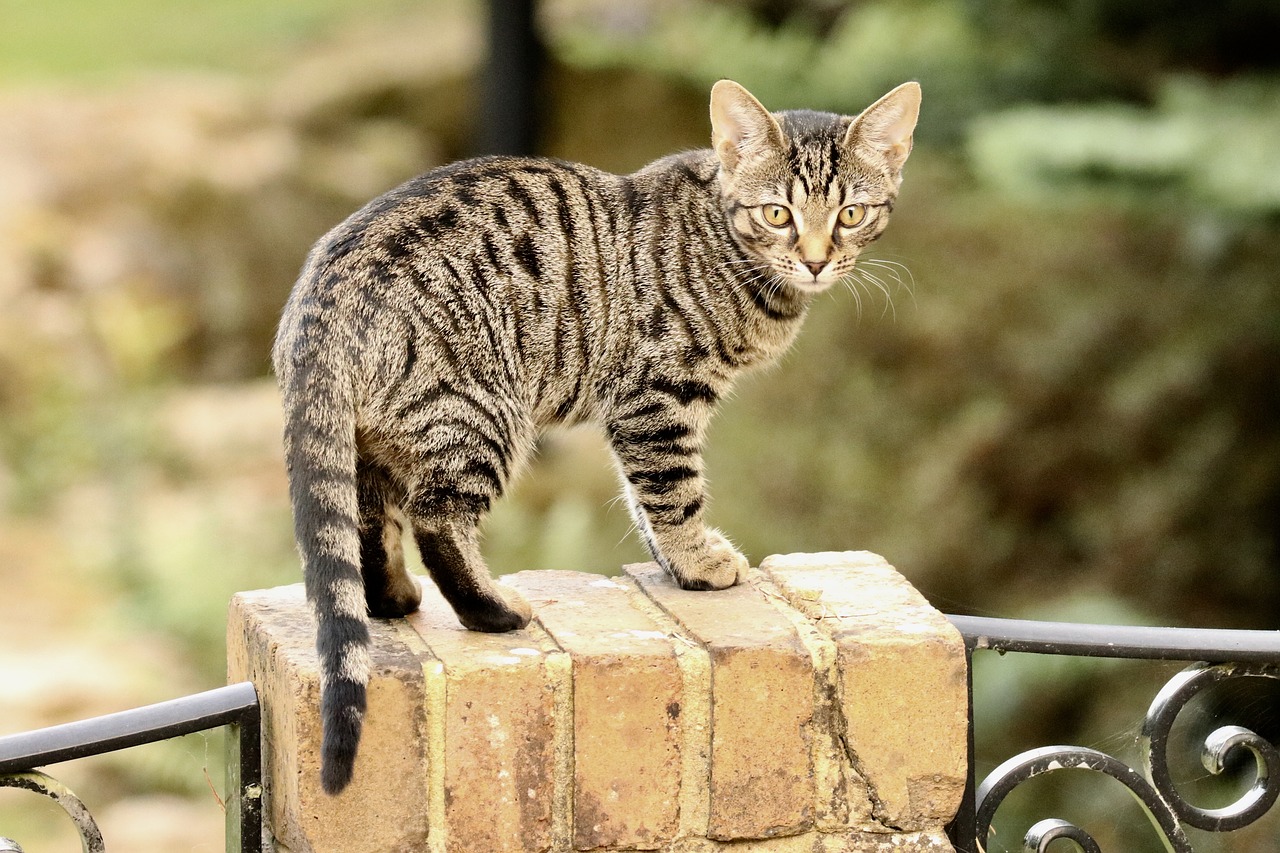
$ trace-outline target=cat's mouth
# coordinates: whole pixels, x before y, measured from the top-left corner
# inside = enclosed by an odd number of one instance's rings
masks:
[[[806,261],[793,256],[778,264],[777,275],[789,285],[806,294],[815,294],[823,292],[839,282],[851,273],[853,264],[850,258],[834,258],[817,261]]]
[[[829,266],[815,273],[808,269],[798,270],[790,268],[782,272],[780,278],[787,284],[806,294],[815,294],[823,292],[838,282],[840,276]]]

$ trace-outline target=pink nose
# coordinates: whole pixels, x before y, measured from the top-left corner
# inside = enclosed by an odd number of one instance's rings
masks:
[[[811,271],[815,278],[817,278],[826,265],[826,261],[813,262],[805,261],[802,262],[805,267]]]

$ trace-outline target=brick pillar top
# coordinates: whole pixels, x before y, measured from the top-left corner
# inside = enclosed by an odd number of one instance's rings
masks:
[[[369,707],[353,785],[334,799],[319,789],[319,681],[313,626],[300,585],[238,594],[232,601],[228,637],[229,677],[256,683],[263,707],[269,824],[277,849],[291,851],[445,851],[463,853],[594,850],[714,851],[750,839],[748,850],[782,853],[856,851],[951,851],[942,829],[958,808],[966,776],[967,704],[964,648],[957,631],[883,559],[866,551],[770,556],[744,585],[717,592],[680,591],[654,564],[628,565],[619,578],[565,571],[524,572],[503,578],[532,603],[536,621],[523,631],[493,636],[464,631],[428,579],[421,611],[403,620],[375,620]]]

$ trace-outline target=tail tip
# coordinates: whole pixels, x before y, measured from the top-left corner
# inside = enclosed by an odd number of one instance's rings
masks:
[[[346,789],[353,777],[353,763],[354,755],[349,754],[344,756],[326,754],[322,759],[321,783],[324,793],[330,796],[336,796]]]
[[[365,685],[353,682],[335,681],[326,687],[322,703],[323,729],[321,748],[321,785],[326,794],[335,795],[344,790],[352,780],[355,760],[360,740],[366,698]]]

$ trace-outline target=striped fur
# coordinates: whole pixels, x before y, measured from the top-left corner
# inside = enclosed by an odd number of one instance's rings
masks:
[[[368,616],[399,617],[417,608],[420,591],[405,570],[400,537],[409,529],[433,578],[466,628],[505,632],[526,625],[531,609],[515,592],[491,581],[478,547],[476,526],[528,457],[542,428],[591,420],[605,427],[638,528],[654,557],[686,589],[720,589],[740,581],[748,563],[720,533],[704,526],[703,438],[714,407],[740,371],[772,361],[790,345],[814,294],[849,274],[859,250],[882,232],[897,191],[919,104],[919,87],[906,83],[856,118],[809,112],[770,114],[742,87],[724,80],[712,92],[713,149],[675,155],[624,178],[576,164],[536,159],[488,158],[459,163],[425,174],[378,198],[326,235],[313,249],[284,311],[273,355],[286,413],[285,446],[296,530],[308,595],[316,614],[323,677],[323,786],[334,794],[349,783],[364,710],[368,668]],[[840,216],[862,216],[855,228],[841,224]]]

